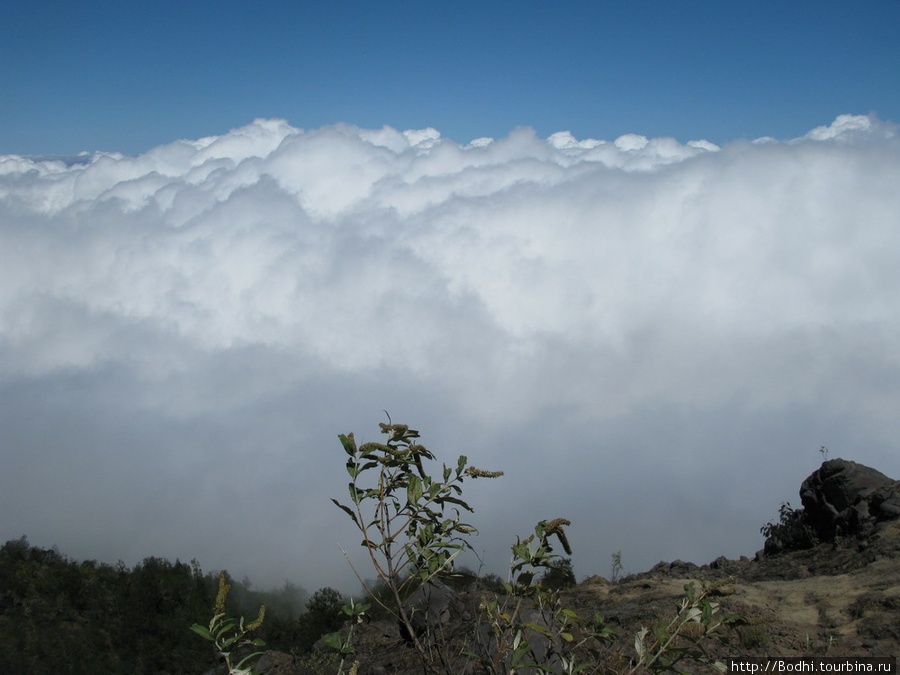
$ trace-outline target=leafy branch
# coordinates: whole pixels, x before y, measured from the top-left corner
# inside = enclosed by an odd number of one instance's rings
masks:
[[[219,573],[219,586],[214,608],[214,613],[208,627],[197,624],[192,624],[191,629],[205,639],[214,643],[216,651],[225,661],[229,675],[250,675],[252,671],[244,666],[248,661],[261,655],[263,651],[255,651],[245,656],[235,663],[233,653],[248,647],[265,647],[264,641],[258,638],[252,639],[246,636],[261,626],[265,616],[265,605],[261,605],[257,619],[246,625],[243,616],[238,619],[226,616],[225,603],[231,587],[227,582],[225,571]]]
[[[434,455],[417,441],[419,432],[403,424],[394,424],[390,422],[379,424],[381,432],[389,437],[385,443],[369,442],[358,446],[352,433],[338,436],[347,455],[346,468],[351,480],[348,484],[349,505],[332,498],[333,503],[347,514],[362,534],[361,544],[365,549],[378,577],[389,591],[390,602],[386,603],[354,572],[373,600],[401,623],[428,668],[433,660],[414,629],[407,602],[412,594],[441,574],[452,570],[456,557],[470,546],[466,537],[477,532],[476,528],[462,521],[461,513],[474,511],[461,497],[463,481],[468,478],[497,477],[503,473],[483,471],[468,465],[466,455],[459,455],[455,466],[442,465],[439,480],[426,471],[426,463],[436,461]]]

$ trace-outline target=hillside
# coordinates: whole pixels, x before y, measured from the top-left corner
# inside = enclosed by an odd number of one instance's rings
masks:
[[[621,673],[638,665],[634,636],[644,627],[660,630],[678,616],[691,585],[704,615],[678,629],[666,657],[681,657],[671,665],[679,672],[708,672],[710,660],[744,656],[897,656],[900,652],[900,483],[866,466],[838,459],[825,462],[800,485],[801,510],[782,505],[778,521],[763,528],[767,538],[763,551],[733,561],[722,557],[702,566],[680,561],[660,563],[645,572],[610,581],[597,575],[570,586],[565,574],[505,589],[497,578],[448,577],[412,597],[415,636],[433,659],[427,672],[410,636],[385,612],[370,607],[364,621],[345,623],[338,634],[350,648],[344,656],[343,673],[356,663],[356,675],[435,672],[463,673],[504,672],[513,670],[507,638],[525,642],[524,663],[535,659],[551,672],[565,672],[563,659],[572,658],[588,673]],[[0,672],[18,675],[69,673],[120,673],[158,675],[216,675],[225,672],[210,646],[188,629],[192,622],[208,623],[215,593],[215,575],[202,573],[198,565],[149,558],[133,569],[71,560],[56,552],[30,547],[24,537],[0,547]],[[342,597],[332,589],[321,589],[306,602],[306,612],[295,614],[306,595],[289,583],[280,593],[257,593],[228,578],[235,591],[226,611],[251,617],[262,602],[272,609],[258,634],[270,645],[253,670],[262,675],[314,675],[340,672],[341,654],[315,638],[340,626]],[[706,631],[707,624],[729,617],[717,630]],[[562,625],[560,608],[572,612]],[[596,612],[603,623],[591,623]]]
[[[768,525],[766,548],[754,556],[731,560],[720,558],[702,567],[681,561],[657,564],[651,570],[612,582],[597,575],[561,592],[560,605],[575,611],[584,620],[598,611],[619,638],[596,654],[578,653],[580,663],[591,664],[586,672],[615,672],[625,670],[634,660],[633,636],[641,629],[672,620],[689,584],[709,591],[709,598],[719,604],[721,614],[735,613],[741,617],[718,638],[703,640],[702,645],[717,659],[741,656],[898,656],[900,646],[900,483],[862,465],[837,459],[826,462],[801,485],[802,510],[782,506],[780,522]],[[471,637],[475,623],[484,620],[483,601],[495,596],[476,581],[448,599],[439,597],[439,607],[425,609],[434,616],[430,633],[434,649],[455,653],[476,647]],[[423,673],[415,651],[404,641],[396,623],[384,620],[358,626],[354,641],[357,651],[347,661],[359,660],[358,674]],[[269,654],[259,664],[267,675],[301,675],[326,671],[322,665],[338,663],[322,645],[312,658],[294,660],[284,655]],[[483,672],[472,657],[452,657],[449,672]],[[707,672],[710,668],[681,662],[687,672]],[[558,662],[550,672],[562,672]],[[576,644],[581,635],[573,630]]]

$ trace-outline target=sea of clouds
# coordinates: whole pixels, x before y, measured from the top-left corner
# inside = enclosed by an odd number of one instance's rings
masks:
[[[146,554],[199,559],[205,568],[225,567],[271,584],[289,578],[312,589],[327,584],[356,588],[336,545],[356,550],[358,536],[328,499],[346,492],[339,432],[373,439],[385,414],[421,429],[424,443],[448,463],[462,452],[481,468],[506,470],[504,479],[471,484],[472,521],[483,533],[475,542],[490,571],[502,572],[512,542],[542,518],[569,517],[577,576],[608,574],[610,554],[621,549],[626,571],[642,571],[663,558],[707,562],[719,555],[751,555],[762,545],[759,529],[786,499],[799,506],[798,483],[821,462],[820,446],[899,478],[900,335],[900,136],[897,125],[872,117],[845,115],[794,140],[757,139],[725,145],[627,134],[613,141],[579,140],[566,131],[540,139],[530,128],[461,145],[431,129],[404,131],[335,126],[303,131],[281,120],[259,120],[220,136],[173,142],[136,157],[100,152],[69,157],[0,156],[0,504],[0,539],[24,535],[78,557],[135,562]]]

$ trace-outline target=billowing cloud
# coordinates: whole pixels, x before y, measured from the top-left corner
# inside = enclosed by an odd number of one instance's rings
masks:
[[[800,138],[716,145],[627,135],[608,143],[561,132],[542,140],[527,128],[460,146],[431,129],[408,131],[333,126],[305,132],[279,120],[260,120],[221,136],[171,143],[136,157],[104,153],[68,158],[0,156],[0,383],[5,471],[0,474],[0,537],[23,535],[78,556],[133,562],[146,554],[187,557],[277,584],[285,576],[309,587],[351,583],[336,545],[355,546],[354,532],[328,500],[346,489],[337,433],[373,436],[383,411],[422,430],[425,443],[448,462],[464,452],[478,465],[508,472],[502,481],[472,485],[473,519],[488,566],[501,572],[511,542],[541,518],[569,517],[578,575],[608,572],[610,553],[620,550],[630,572],[667,558],[706,562],[719,555],[751,554],[762,544],[758,530],[818,464],[820,445],[898,477],[896,411],[900,402],[900,137],[895,124],[846,114]]]

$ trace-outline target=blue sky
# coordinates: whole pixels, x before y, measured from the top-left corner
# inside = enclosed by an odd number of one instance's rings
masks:
[[[800,2],[384,2],[48,2],[6,2],[0,33],[0,154],[59,154],[99,150],[136,153],[173,140],[223,133],[260,117],[278,117],[307,130],[341,121],[367,128],[435,128],[461,144],[480,136],[502,137],[519,125],[533,126],[541,137],[566,129],[579,138],[611,139],[625,133],[725,142],[741,138],[794,138],[842,113],[877,114],[883,119],[899,119],[900,5],[896,0],[871,0],[853,5],[828,1]]]

